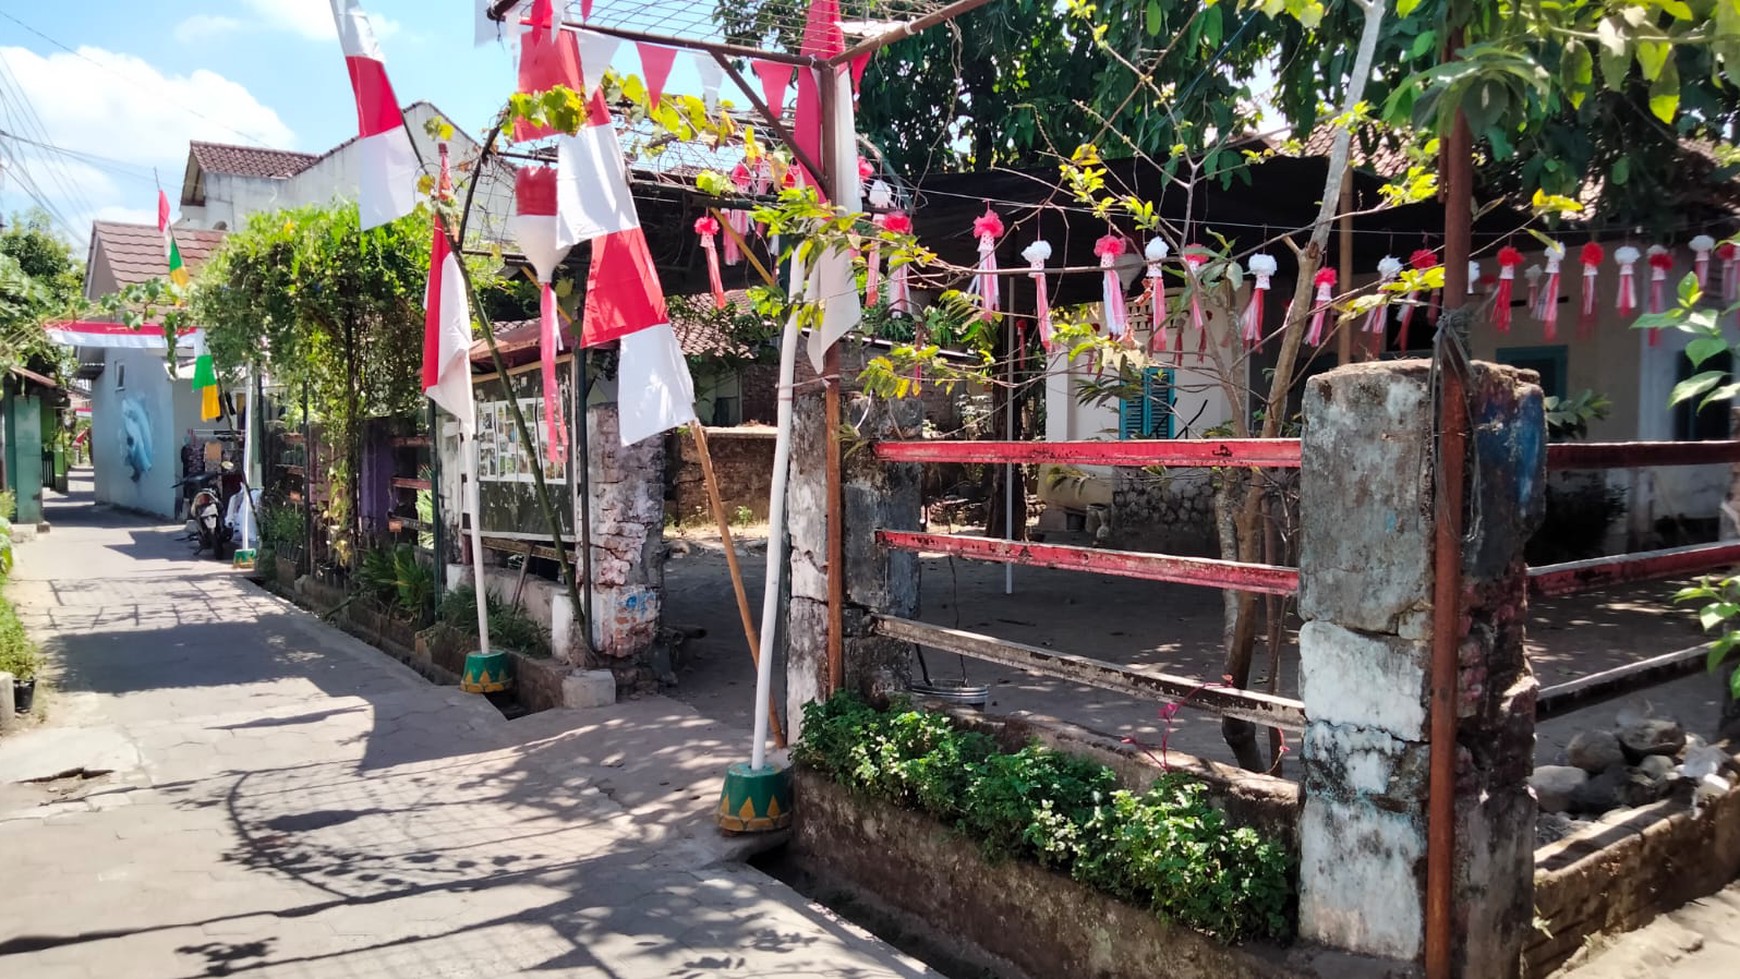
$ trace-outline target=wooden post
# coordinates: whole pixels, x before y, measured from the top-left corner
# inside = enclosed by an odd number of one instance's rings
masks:
[[[719,530],[736,600],[753,665],[759,666],[759,640],[730,529],[716,479],[704,426],[698,421],[690,422],[690,431],[695,439],[701,463],[704,483],[712,512]],[[786,738],[776,709],[770,700],[767,707],[770,726],[777,747],[786,748]]]

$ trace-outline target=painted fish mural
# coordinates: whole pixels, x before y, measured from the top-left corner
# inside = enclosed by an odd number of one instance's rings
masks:
[[[152,469],[153,449],[150,419],[144,400],[136,396],[122,399],[120,438],[123,460],[132,471],[131,480],[138,483],[143,475]]]

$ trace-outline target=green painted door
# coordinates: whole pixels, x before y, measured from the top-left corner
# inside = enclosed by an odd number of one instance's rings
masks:
[[[34,525],[42,520],[42,487],[43,473],[40,399],[32,396],[12,395],[6,399],[5,414],[8,488],[14,489],[17,499],[16,523]]]

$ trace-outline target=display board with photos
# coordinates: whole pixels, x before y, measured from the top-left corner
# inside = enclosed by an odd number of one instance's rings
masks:
[[[564,418],[569,424],[570,458],[553,463],[544,449],[544,407],[541,374],[536,363],[510,373],[511,392],[498,373],[474,379],[474,404],[477,415],[479,488],[482,532],[489,536],[548,541],[552,534],[537,497],[533,466],[540,468],[558,513],[572,514],[573,499],[568,480],[573,448],[573,373],[571,360],[565,356],[558,361],[557,378]],[[513,421],[509,397],[515,397],[529,430],[530,443],[523,439]],[[574,540],[571,520],[564,539]]]

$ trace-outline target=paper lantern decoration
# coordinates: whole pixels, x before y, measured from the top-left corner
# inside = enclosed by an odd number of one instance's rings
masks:
[[[1381,287],[1398,279],[1403,266],[1401,260],[1393,256],[1386,256],[1377,263],[1379,296],[1385,297],[1383,302],[1375,306],[1368,312],[1362,329],[1363,333],[1377,335],[1378,346],[1381,347],[1390,308],[1388,299]]]
[[[1254,349],[1260,348],[1265,317],[1265,303],[1272,277],[1278,269],[1278,262],[1271,254],[1255,254],[1246,262],[1253,277],[1253,285],[1250,298],[1241,320],[1241,335],[1246,345]]]
[[[978,258],[977,290],[982,306],[982,317],[987,321],[995,317],[999,304],[999,286],[995,250],[996,240],[1004,234],[1005,229],[1001,218],[987,206],[985,213],[974,221],[973,232],[978,241]]]
[[[1624,245],[1615,250],[1614,255],[1619,268],[1619,284],[1616,296],[1616,308],[1621,317],[1629,318],[1636,314],[1638,306],[1635,277],[1635,266],[1642,256],[1641,251],[1634,246]]]
[[[1048,294],[1048,285],[1043,265],[1052,257],[1052,246],[1042,239],[1033,242],[1022,251],[1022,257],[1029,263],[1029,277],[1034,281],[1036,296],[1036,317],[1042,345],[1048,353],[1052,348],[1052,327]]]
[[[711,291],[716,309],[724,309],[728,306],[722,282],[719,256],[715,240],[720,232],[719,222],[710,215],[697,219],[694,224],[694,229],[700,239],[700,243],[706,257]]]
[[[1093,252],[1099,257],[1102,270],[1102,288],[1103,324],[1108,336],[1121,339],[1125,338],[1129,332],[1128,318],[1122,287],[1116,268],[1117,259],[1125,253],[1126,245],[1122,237],[1114,234],[1107,234],[1096,240]]]
[[[1592,241],[1584,244],[1579,257],[1583,268],[1583,290],[1578,329],[1578,338],[1587,339],[1592,336],[1596,320],[1596,306],[1599,269],[1605,257],[1605,250],[1599,243]]]
[[[1553,241],[1544,250],[1545,263],[1545,280],[1542,287],[1539,310],[1545,338],[1550,341],[1557,339],[1557,324],[1559,312],[1559,300],[1562,262],[1566,254],[1564,246],[1560,242]]]
[[[1310,326],[1306,342],[1313,346],[1320,345],[1324,340],[1327,315],[1333,298],[1333,289],[1337,280],[1337,272],[1331,268],[1322,268],[1315,275],[1313,281],[1316,288]]]
[[[1507,244],[1498,251],[1497,259],[1500,269],[1493,310],[1493,321],[1495,329],[1502,334],[1508,333],[1511,325],[1514,284],[1517,269],[1523,262],[1522,252]]]
[[[1707,288],[1709,265],[1711,254],[1716,246],[1715,238],[1707,234],[1699,234],[1691,239],[1688,244],[1694,254],[1694,271],[1697,283],[1701,291]]]
[[[1170,251],[1168,243],[1160,238],[1153,238],[1146,244],[1144,251],[1146,266],[1145,277],[1149,303],[1152,334],[1150,341],[1151,350],[1165,352],[1168,346],[1165,334],[1165,323],[1167,316],[1167,302],[1162,263],[1168,258]],[[1181,327],[1178,346],[1182,347],[1182,329]]]

